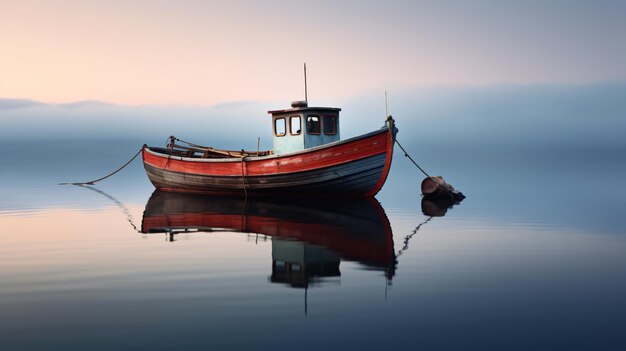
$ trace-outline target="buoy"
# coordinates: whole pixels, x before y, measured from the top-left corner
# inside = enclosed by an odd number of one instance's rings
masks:
[[[453,199],[459,201],[466,197],[460,192],[454,189],[454,187],[450,184],[446,183],[444,179],[440,176],[431,176],[424,179],[421,184],[421,190],[424,197],[433,198],[448,198]]]
[[[446,198],[453,199],[457,204],[466,197],[460,191],[455,190],[453,186],[445,182],[441,176],[431,176],[423,169],[413,159],[402,146],[397,139],[395,141],[408,159],[427,177],[422,181],[421,185],[422,195],[426,198]]]

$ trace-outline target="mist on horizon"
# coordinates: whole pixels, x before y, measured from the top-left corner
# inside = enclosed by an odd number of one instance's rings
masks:
[[[479,87],[426,87],[389,92],[389,112],[396,120],[400,133],[398,137],[404,144],[493,149],[500,147],[565,149],[624,148],[626,144],[623,135],[626,130],[626,83],[605,83],[584,85],[499,85]],[[227,103],[211,106],[142,106],[132,107],[91,101],[59,105],[44,104],[36,101],[0,99],[0,138],[5,141],[97,140],[120,139],[159,145],[170,135],[194,142],[220,148],[255,149],[257,138],[261,136],[261,148],[271,148],[271,125],[268,110],[289,107],[290,100],[274,102],[248,101]],[[341,107],[341,139],[358,135],[382,127],[385,116],[384,93],[380,92],[335,101],[310,99],[310,105]]]

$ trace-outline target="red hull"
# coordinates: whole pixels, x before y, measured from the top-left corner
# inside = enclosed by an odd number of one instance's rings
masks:
[[[381,130],[339,142],[332,143],[290,154],[274,156],[212,159],[180,157],[167,154],[165,149],[144,147],[142,154],[146,170],[151,181],[157,189],[169,191],[218,194],[231,193],[261,193],[265,194],[278,193],[302,193],[330,195],[374,196],[383,186],[391,166],[396,129],[391,119],[388,126]]]

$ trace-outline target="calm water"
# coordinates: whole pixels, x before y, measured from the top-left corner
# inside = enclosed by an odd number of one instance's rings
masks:
[[[388,182],[376,201],[328,202],[261,201],[173,195],[154,192],[138,160],[113,178],[91,187],[61,186],[56,183],[99,178],[127,160],[144,143],[109,140],[94,142],[13,143],[2,147],[0,181],[0,343],[2,350],[147,348],[154,349],[388,349],[623,349],[626,345],[626,186],[626,153],[620,150],[499,149],[486,151],[412,143],[406,130],[399,137],[425,167],[444,177],[469,197],[450,209],[421,201],[418,188],[422,176],[397,152]]]

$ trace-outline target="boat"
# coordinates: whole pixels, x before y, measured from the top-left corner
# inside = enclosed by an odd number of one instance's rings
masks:
[[[271,282],[286,284],[293,287],[305,287],[317,278],[340,276],[339,263],[343,260],[356,262],[369,270],[382,271],[389,282],[394,277],[397,263],[391,226],[382,206],[374,198],[338,199],[313,199],[301,197],[288,197],[250,198],[167,192],[155,190],[145,207],[140,232],[147,235],[165,234],[168,241],[175,242],[178,235],[195,235],[201,233],[224,232],[247,233],[272,238],[272,269]]]
[[[190,143],[171,136],[166,147],[142,146],[143,163],[149,179],[156,188],[163,191],[211,194],[272,195],[308,195],[330,197],[372,197],[380,191],[384,184],[390,169],[397,130],[393,118],[388,116],[382,129],[340,141],[339,108],[323,107],[309,107],[307,101],[294,101],[288,109],[270,111],[273,135],[273,149],[264,151],[226,150]]]

